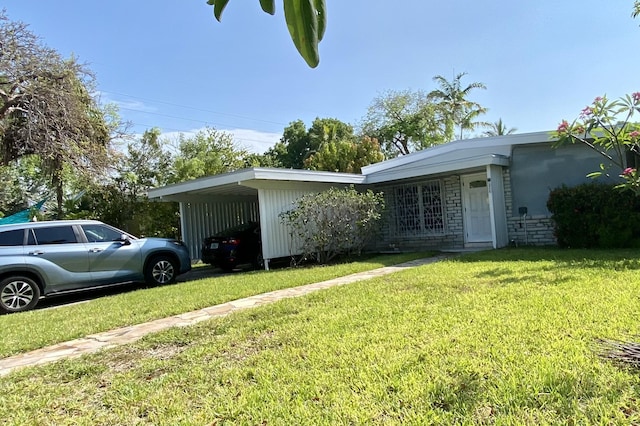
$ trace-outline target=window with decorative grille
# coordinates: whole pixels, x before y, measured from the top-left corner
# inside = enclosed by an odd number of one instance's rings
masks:
[[[392,210],[394,214],[396,230],[399,234],[441,234],[445,232],[444,223],[444,213],[441,184],[440,180],[435,180],[417,184],[398,186],[393,188],[394,197]]]

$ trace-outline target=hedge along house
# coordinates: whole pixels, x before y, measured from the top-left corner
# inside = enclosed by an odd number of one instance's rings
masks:
[[[603,157],[583,145],[569,145],[554,149],[548,131],[456,141],[365,167],[361,175],[288,169],[251,168],[154,189],[149,192],[149,198],[179,202],[183,237],[195,260],[200,257],[200,244],[203,238],[228,227],[249,221],[260,221],[263,255],[267,269],[269,259],[297,254],[286,228],[280,223],[279,214],[292,208],[295,201],[302,195],[320,192],[329,188],[353,185],[358,189],[384,192],[387,208],[381,236],[371,243],[370,249],[379,251],[428,249],[501,248],[511,243],[543,245],[555,243],[550,215],[546,205],[550,190],[563,185],[572,186],[588,181],[587,174],[598,169]]]

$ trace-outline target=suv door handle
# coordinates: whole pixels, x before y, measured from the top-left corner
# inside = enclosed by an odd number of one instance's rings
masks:
[[[98,253],[103,251],[103,249],[97,248],[93,248],[88,251],[91,253]]]
[[[34,251],[27,253],[30,255],[34,255],[36,256],[44,254],[44,251],[38,250]]]

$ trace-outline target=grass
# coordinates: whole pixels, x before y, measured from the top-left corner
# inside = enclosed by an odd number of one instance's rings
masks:
[[[354,262],[348,262],[327,266],[323,266],[237,273],[152,288],[145,288],[95,299],[85,303],[59,307],[55,309],[39,310],[0,316],[0,329],[2,333],[0,344],[0,358],[49,345],[124,326],[137,324],[202,308],[257,294],[326,280],[345,275],[400,263],[422,257],[432,256],[435,252],[423,252],[369,256]]]
[[[10,424],[268,424],[272,425],[311,424],[640,424],[640,377],[637,372],[607,362],[594,355],[594,339],[635,337],[640,325],[640,251],[576,251],[515,249],[479,253],[407,270],[395,274],[282,301],[190,327],[150,335],[139,342],[89,356],[20,371],[0,379],[0,417]]]

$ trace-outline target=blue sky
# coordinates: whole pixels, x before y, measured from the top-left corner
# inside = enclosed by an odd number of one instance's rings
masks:
[[[118,103],[122,117],[132,122],[135,133],[157,126],[165,133],[188,132],[207,126],[233,132],[238,143],[255,152],[263,152],[279,139],[288,123],[301,118],[308,126],[315,117],[333,117],[357,126],[375,97],[388,90],[419,89],[427,91],[435,88],[432,77],[441,74],[449,79],[459,72],[469,73],[463,83],[483,82],[488,90],[475,92],[471,98],[489,109],[488,122],[502,118],[507,126],[526,132],[554,129],[562,118],[573,119],[596,96],[605,94],[613,99],[640,90],[640,57],[636,54],[640,33],[640,19],[631,19],[633,0],[539,0],[535,1],[419,0],[327,0],[328,27],[320,48],[320,65],[310,70],[296,51],[286,29],[280,0],[275,17],[262,13],[258,0],[230,0],[220,24],[213,17],[212,8],[203,0],[113,0],[106,2],[71,0],[42,1],[5,0],[1,3],[10,19],[24,21],[48,45],[66,56],[73,54],[95,72],[102,101]]]

